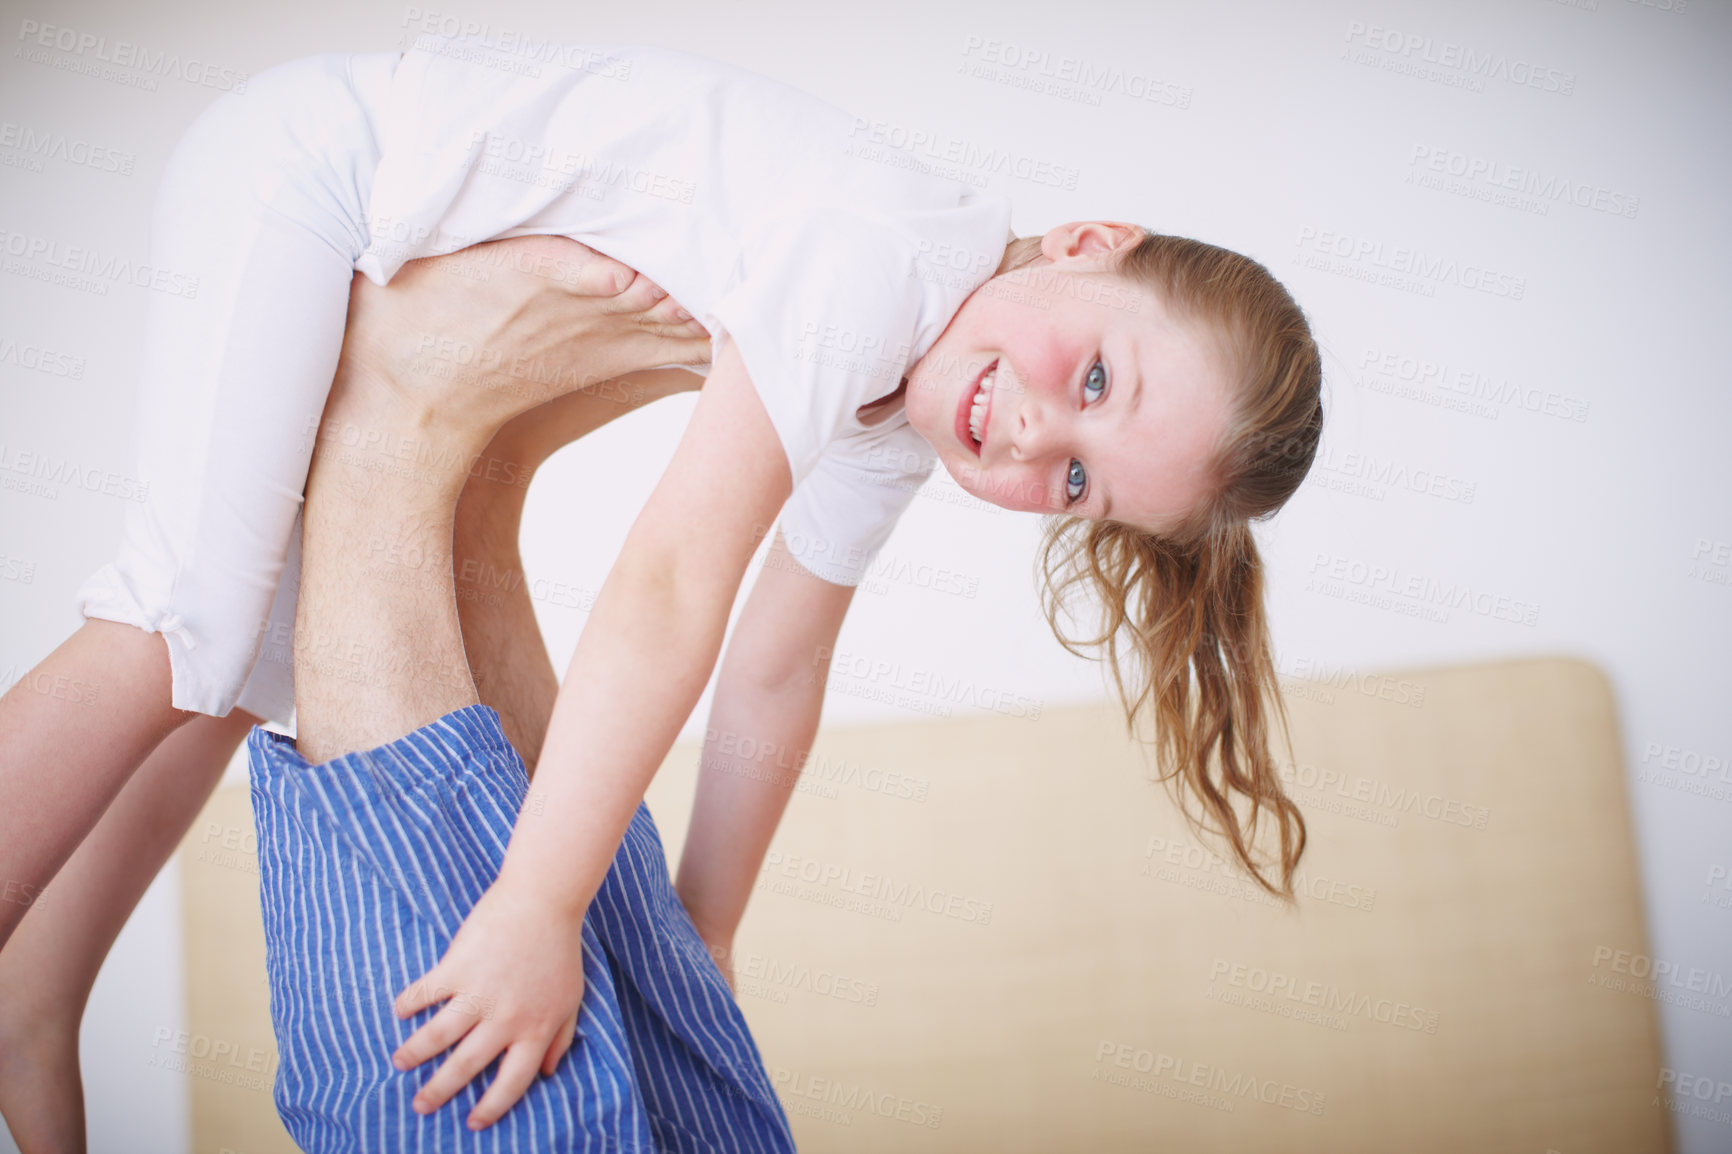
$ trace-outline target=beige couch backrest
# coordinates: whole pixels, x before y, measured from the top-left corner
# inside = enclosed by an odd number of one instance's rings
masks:
[[[804,1150],[987,1151],[1149,1150],[1633,1152],[1669,1149],[1652,987],[1638,979],[1647,953],[1612,700],[1604,677],[1580,661],[1538,660],[1366,676],[1333,673],[1288,687],[1296,757],[1285,772],[1311,828],[1297,909],[1280,908],[1189,834],[1112,705],[824,730],[776,841],[738,941],[739,995]],[[227,828],[249,829],[243,790],[221,790],[185,847],[191,1027],[212,1040],[269,1050],[254,878],[209,854]],[[193,1078],[198,1150],[292,1150],[271,1113],[269,1093]],[[671,856],[677,858],[696,773],[696,746],[675,748],[649,794]]]

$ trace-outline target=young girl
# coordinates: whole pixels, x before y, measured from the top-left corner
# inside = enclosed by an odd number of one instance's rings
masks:
[[[292,622],[296,511],[343,333],[352,272],[383,284],[406,262],[505,236],[569,236],[644,274],[712,335],[715,361],[686,437],[597,600],[537,760],[542,823],[520,823],[500,874],[421,989],[459,988],[498,998],[485,1046],[463,1039],[462,1016],[440,1012],[402,1048],[406,1065],[460,1044],[430,1086],[434,1108],[514,1039],[550,1045],[582,994],[574,931],[544,950],[548,925],[578,926],[648,781],[707,680],[747,561],[775,518],[815,583],[844,590],[856,583],[935,461],[984,501],[1056,515],[1043,550],[1052,620],[1071,585],[1092,584],[1108,611],[1098,634],[1065,644],[1104,646],[1129,714],[1152,713],[1165,760],[1257,879],[1284,892],[1303,844],[1303,824],[1277,784],[1265,722],[1275,691],[1249,519],[1274,512],[1305,476],[1320,432],[1319,359],[1300,310],[1260,265],[1217,248],[1108,221],[1074,224],[1007,245],[1009,206],[948,181],[875,162],[858,148],[858,121],[810,96],[710,61],[655,49],[572,50],[537,70],[477,43],[435,42],[398,54],[320,57],[271,70],[212,107],[187,134],[164,177],[153,234],[154,261],[198,279],[197,297],[153,300],[140,401],[140,466],[151,497],[130,515],[120,555],[80,593],[88,623],[0,703],[0,841],[5,877],[39,888],[68,857],[132,773],[193,712],[210,715],[174,752],[199,768],[157,823],[137,822],[80,876],[126,877],[126,907],[138,895],[138,861],[166,855],[250,717],[287,719],[291,693],[283,662],[259,661],[260,646]],[[707,775],[680,879],[694,922],[725,948],[780,809],[741,808]],[[9,1034],[71,1039],[90,975],[125,913],[112,902],[71,937],[48,932],[14,985],[50,987],[48,999],[6,996]],[[108,708],[94,719],[26,686],[44,675],[100,684]],[[817,624],[771,615],[757,632],[833,636],[846,596],[810,600],[829,616]],[[466,352],[406,332],[432,368],[462,366]],[[1278,831],[1274,881],[1251,851],[1262,822]],[[340,753],[302,725],[298,740],[308,757]],[[519,378],[552,394],[583,382],[538,381],[532,365]],[[0,934],[16,925],[22,906],[0,907]]]

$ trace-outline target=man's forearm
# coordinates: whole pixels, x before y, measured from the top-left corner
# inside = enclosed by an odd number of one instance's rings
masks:
[[[706,732],[694,809],[681,858],[676,887],[701,935],[713,945],[731,942],[745,911],[756,878],[819,727],[824,695],[823,678],[797,679],[779,686],[765,686],[732,680],[724,664]]]

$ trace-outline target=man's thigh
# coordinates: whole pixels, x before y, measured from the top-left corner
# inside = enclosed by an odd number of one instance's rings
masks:
[[[578,1037],[551,1077],[539,1078],[500,1123],[475,1135],[463,1123],[492,1080],[486,1073],[428,1118],[414,1114],[409,1103],[439,1063],[398,1073],[389,1057],[435,1010],[399,1021],[391,1006],[397,994],[436,965],[471,908],[497,875],[511,830],[528,796],[526,776],[492,709],[476,704],[386,745],[311,766],[280,736],[256,729],[248,741],[275,1032],[281,1057],[274,1092],[290,1135],[306,1150],[691,1150],[792,1151],[791,1134],[743,1015],[686,914],[667,872],[665,851],[647,807],[639,806],[584,924],[585,988]],[[490,1007],[461,991],[449,992],[460,1008],[485,1015]]]
[[[545,1151],[658,1149],[636,1080],[629,1041],[607,957],[595,932],[586,926],[584,968],[588,988],[579,1039],[553,1076],[539,1079],[505,1118],[484,1133],[471,1133],[464,1124],[494,1075],[484,1073],[433,1115],[417,1115],[410,1102],[437,1069],[436,1061],[404,1073],[391,1066],[390,1055],[440,1007],[400,1021],[392,1008],[396,995],[438,964],[458,926],[495,877],[527,787],[521,764],[484,705],[454,712],[390,745],[310,766],[284,737],[256,728],[248,741],[273,1023],[280,1055],[273,1095],[286,1128],[308,1154],[330,1151],[507,1149]],[[450,991],[458,1007],[485,1017],[490,1007],[462,991]]]

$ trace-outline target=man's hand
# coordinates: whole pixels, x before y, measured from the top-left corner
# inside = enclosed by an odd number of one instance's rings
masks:
[[[453,1050],[412,1102],[416,1111],[425,1115],[439,1109],[499,1055],[504,1055],[494,1080],[466,1121],[473,1131],[496,1123],[531,1085],[537,1073],[551,1074],[572,1043],[584,990],[582,922],[554,914],[537,895],[518,893],[496,882],[473,907],[439,964],[398,995],[394,1008],[401,1019],[444,1001],[444,1007],[392,1055],[398,1070],[410,1070],[449,1050]]]
[[[386,382],[406,410],[453,429],[491,432],[516,416],[560,396],[654,366],[703,364],[710,359],[708,333],[656,284],[622,264],[566,237],[536,236],[484,243],[448,255],[407,262],[383,289],[357,273],[351,289],[344,366]]]

